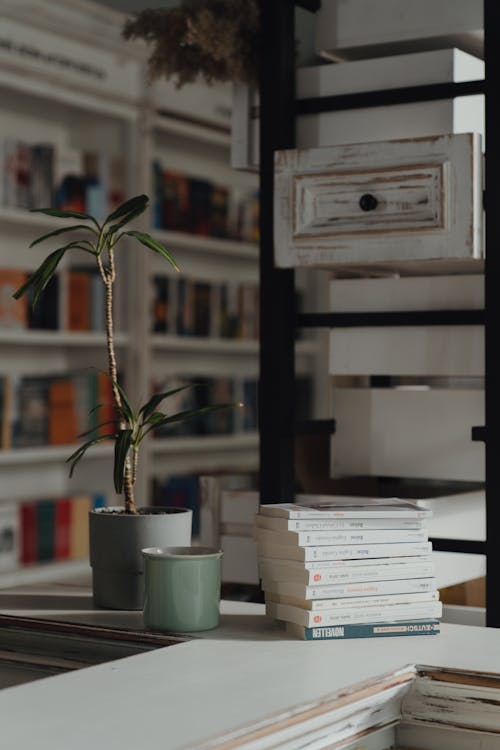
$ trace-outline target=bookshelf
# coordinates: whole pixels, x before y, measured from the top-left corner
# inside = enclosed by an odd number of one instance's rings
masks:
[[[9,137],[28,144],[47,143],[70,161],[91,152],[105,174],[114,179],[110,158],[120,166],[120,184],[125,198],[144,192],[154,198],[152,165],[154,160],[179,173],[222,186],[240,201],[258,190],[257,176],[235,172],[229,165],[231,90],[192,85],[178,91],[166,81],[147,87],[145,73],[146,49],[120,39],[124,15],[89,2],[38,0],[36,15],[23,3],[6,2],[0,12],[6,44],[0,49],[1,137],[2,152]],[[154,381],[176,376],[227,378],[259,377],[258,338],[181,335],[151,332],[152,277],[170,272],[155,254],[135,250],[119,260],[117,291],[117,345],[120,367],[132,400],[144,399]],[[112,445],[103,444],[90,451],[70,481],[65,460],[75,447],[68,445],[40,445],[0,450],[2,477],[0,511],[34,501],[87,494],[104,494],[111,505],[115,502],[112,484]],[[104,333],[96,330],[67,330],[69,280],[74,267],[85,268],[84,257],[60,264],[57,325],[54,330],[0,328],[1,378],[73,373],[89,366],[105,367]],[[149,440],[142,455],[137,491],[141,504],[151,503],[152,479],[162,481],[172,475],[205,471],[256,472],[259,440],[256,428],[227,434],[171,436]],[[234,235],[217,237],[155,227],[152,210],[143,226],[173,251],[184,277],[210,284],[258,285],[258,242]],[[45,255],[28,244],[35,238],[66,223],[31,212],[3,198],[0,202],[0,269],[33,270]],[[86,559],[49,562],[5,570],[0,566],[0,586],[42,581],[88,569]],[[316,352],[313,342],[303,341],[299,348],[303,371],[309,371]],[[3,409],[8,431],[15,409],[15,393]],[[21,53],[29,45],[31,56]]]
[[[268,310],[272,309],[271,299],[279,293],[283,296],[285,306],[289,303],[295,270],[285,268],[278,272],[267,264],[273,245],[273,169],[274,151],[290,149],[295,145],[295,135],[292,128],[287,128],[288,121],[297,119],[297,144],[308,157],[314,150],[305,151],[307,147],[332,145],[349,142],[353,152],[358,150],[360,141],[373,142],[397,137],[390,129],[402,126],[397,115],[400,107],[410,104],[410,110],[416,103],[426,114],[432,109],[435,114],[448,108],[447,116],[438,123],[426,116],[426,126],[434,128],[432,135],[447,133],[464,133],[484,130],[483,105],[486,105],[486,129],[489,134],[485,178],[486,185],[496,184],[497,146],[489,140],[498,120],[498,108],[495,97],[492,93],[495,82],[494,65],[497,56],[494,35],[499,23],[498,11],[493,9],[493,3],[484,3],[485,20],[483,25],[483,2],[468,3],[467,8],[474,11],[481,38],[484,30],[485,42],[484,48],[486,67],[490,74],[484,78],[483,64],[477,58],[466,79],[441,72],[437,78],[439,65],[433,65],[433,75],[423,80],[412,80],[411,75],[422,75],[425,65],[410,65],[406,68],[397,63],[396,53],[413,51],[413,47],[402,44],[400,49],[393,47],[391,57],[387,49],[384,62],[382,52],[390,40],[384,39],[384,48],[379,48],[380,59],[371,60],[372,55],[365,50],[365,64],[369,70],[367,77],[353,76],[349,87],[346,79],[342,81],[342,71],[356,68],[359,75],[364,62],[355,54],[350,58],[353,49],[345,49],[345,58],[337,48],[338,61],[346,64],[329,66],[334,71],[331,78],[337,77],[335,91],[321,86],[315,91],[305,91],[301,86],[305,80],[297,77],[297,93],[293,88],[294,49],[293,10],[290,4],[283,2],[268,10],[263,3],[265,44],[264,57],[266,74],[260,88],[261,114],[260,133],[261,138],[260,151],[261,177],[264,185],[263,202],[268,203],[262,245],[264,258],[261,262],[263,271],[270,281],[263,292],[264,302]],[[465,394],[454,414],[459,418],[455,425],[452,421],[453,414],[447,413],[441,418],[441,423],[453,428],[455,435],[463,436],[463,444],[468,456],[472,456],[477,463],[475,469],[456,462],[456,478],[464,482],[458,492],[465,493],[465,480],[476,480],[480,491],[474,494],[471,505],[481,519],[477,500],[483,500],[486,489],[486,527],[477,539],[447,538],[454,535],[450,526],[447,534],[442,531],[432,540],[439,555],[454,552],[454,574],[460,567],[465,581],[471,571],[472,560],[458,560],[457,552],[484,554],[480,569],[483,576],[487,565],[487,611],[488,625],[498,625],[498,598],[495,591],[496,581],[495,573],[498,554],[495,544],[495,530],[498,524],[498,512],[496,504],[491,500],[495,495],[495,430],[498,395],[496,384],[498,371],[493,320],[495,294],[493,290],[495,282],[494,267],[496,263],[494,247],[497,232],[497,212],[493,206],[494,194],[490,187],[483,195],[486,223],[486,244],[490,249],[485,262],[482,250],[474,257],[466,258],[453,266],[453,274],[473,273],[481,291],[486,291],[486,306],[483,297],[480,302],[471,304],[464,294],[449,305],[441,292],[438,306],[428,305],[429,300],[421,295],[421,307],[412,307],[407,299],[397,313],[381,314],[371,310],[367,316],[363,307],[367,297],[362,293],[353,293],[350,299],[356,305],[341,312],[299,316],[299,326],[322,326],[334,329],[332,336],[336,342],[349,343],[349,366],[360,352],[363,356],[368,354],[367,339],[357,339],[357,333],[370,330],[370,335],[380,333],[393,341],[386,351],[397,352],[404,358],[403,350],[408,341],[403,341],[407,326],[412,327],[412,334],[421,326],[427,326],[432,330],[427,337],[428,342],[437,337],[439,325],[449,327],[450,339],[459,334],[462,346],[467,346],[468,335],[474,331],[474,346],[479,343],[477,360],[479,365],[473,373],[466,369],[470,362],[460,364],[460,368],[470,377],[469,386],[474,385],[476,398],[472,421],[467,413],[466,402],[471,393]],[[410,465],[404,467],[408,477],[425,477],[432,481],[455,479],[450,467],[445,467],[445,477],[431,466],[433,458],[442,458],[445,452],[431,447],[431,440],[435,436],[431,422],[424,426],[413,445],[402,447],[406,429],[409,424],[414,438],[417,434],[417,426],[424,413],[421,405],[402,423],[392,429],[388,425],[380,426],[370,434],[365,425],[358,424],[352,408],[349,425],[345,413],[334,412],[335,418],[339,417],[334,438],[337,448],[350,429],[353,440],[350,447],[365,448],[375,454],[387,435],[402,436],[395,450],[386,450],[397,466],[373,466],[361,473],[391,478],[400,476],[402,465],[401,456],[404,450],[410,458]],[[265,502],[271,502],[278,490],[282,497],[290,498],[293,493],[293,460],[290,448],[293,429],[288,415],[281,415],[278,424],[263,423],[261,431],[262,483],[261,495]],[[266,394],[270,395],[279,382],[284,401],[288,398],[294,377],[289,338],[278,358],[289,365],[283,368],[270,354],[262,358],[266,369],[261,374]],[[294,4],[323,13],[316,26],[322,34],[334,38],[340,27],[332,20],[340,5],[334,1],[320,3],[315,0],[305,0]],[[386,369],[390,364],[390,356],[383,363],[378,359],[373,370],[368,370],[366,363],[354,362],[355,371],[342,372],[329,368],[333,376],[339,375],[339,380],[351,376],[355,379],[362,374],[373,373],[374,395],[378,397],[377,384],[384,388],[392,376]],[[441,402],[453,397],[453,388],[460,389],[460,378],[454,379],[458,373],[449,365],[454,361],[450,351],[446,350],[442,371],[426,370],[425,375],[438,375],[437,380],[446,371],[450,392],[443,395]],[[462,127],[455,104],[463,96],[478,106],[467,108],[468,113],[475,112],[477,116]],[[263,341],[263,348],[272,346],[273,338],[289,336],[286,323],[276,315],[267,344]],[[416,116],[411,116],[411,123],[404,127],[399,135],[409,139],[432,134],[414,131],[421,126]],[[403,19],[417,36],[423,31],[422,27],[411,28],[411,17],[392,15],[388,12],[383,20],[387,29],[393,21],[397,26]],[[362,1],[352,0],[350,7],[356,22],[352,28],[354,40],[358,30],[358,20],[367,6]],[[477,202],[479,225],[482,217],[481,190],[484,186],[477,174],[474,179],[474,196],[480,198]],[[385,65],[391,68],[391,81],[377,79],[375,72],[378,65]],[[428,277],[438,269],[430,269],[420,262],[414,266],[414,276]],[[335,277],[333,258],[315,258],[316,265],[324,265]],[[354,261],[364,260],[359,250],[366,240],[366,236],[361,238],[359,245],[350,247]],[[449,28],[450,35],[446,47],[456,46],[477,54],[477,49],[470,49],[457,41]],[[395,399],[403,398],[408,361],[401,367],[401,362],[397,365],[403,371],[401,394],[395,393]],[[377,116],[378,109],[382,113],[390,128],[381,132]],[[418,398],[418,378],[423,375],[422,371],[412,371],[414,390]],[[345,456],[359,467],[360,463],[348,447]],[[381,20],[390,3],[382,3],[376,22]],[[438,282],[449,290],[452,286],[450,279],[443,276]],[[342,359],[342,351],[336,346],[335,355],[335,368]],[[481,443],[486,441],[486,428],[474,425],[483,425],[485,415],[488,426],[488,439],[485,450]],[[379,340],[370,353],[380,355],[382,347]],[[274,207],[280,210],[285,202],[281,193]],[[455,62],[466,55],[454,49]],[[438,54],[451,56],[452,49],[441,49]],[[436,63],[438,52],[425,52]],[[391,480],[387,488],[393,492],[399,489]],[[426,486],[422,485],[415,490],[425,496]],[[301,138],[316,136],[316,140],[304,143]],[[465,15],[453,13],[453,17],[465,21]],[[370,35],[375,31],[370,25],[363,30]],[[341,474],[349,467],[345,464],[337,467]],[[446,497],[434,497],[435,507]],[[417,41],[415,48],[422,54],[424,48]],[[416,458],[423,459],[418,475]],[[351,406],[360,406],[359,389],[355,405],[352,400]],[[454,452],[457,447],[456,443],[446,440]],[[486,358],[482,343],[483,332],[486,344]],[[285,438],[280,445],[276,438],[284,434]],[[409,404],[410,393],[406,392],[404,401]],[[339,273],[339,286],[346,283]],[[324,127],[315,129],[320,119]],[[387,294],[382,309],[387,310]],[[432,387],[441,387],[443,383],[435,382]],[[363,211],[372,209],[361,206],[360,200],[359,208]],[[445,265],[439,273],[447,273]],[[281,265],[301,265],[300,262]],[[340,387],[336,393],[344,395]],[[464,469],[464,474],[459,475],[459,469]],[[480,168],[481,156],[476,163]],[[326,21],[329,10],[332,16]],[[484,102],[479,97],[485,93]],[[381,150],[384,144],[376,144]],[[367,281],[373,286],[373,278]],[[390,410],[384,406],[384,414]],[[272,82],[270,70],[275,77]],[[401,490],[405,489],[403,478]],[[404,76],[405,80],[395,80]],[[350,140],[346,141],[346,131]],[[458,202],[458,194],[453,197]],[[469,205],[474,200],[471,195]],[[366,275],[370,276],[370,266]],[[484,385],[478,383],[483,378]],[[352,395],[344,389],[348,397]],[[397,413],[402,416],[402,409]]]

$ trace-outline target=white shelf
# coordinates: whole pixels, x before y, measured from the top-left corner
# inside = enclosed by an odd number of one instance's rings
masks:
[[[218,238],[154,228],[149,231],[159,240],[169,248],[176,248],[215,255],[221,255],[258,260],[258,244],[223,238]]]
[[[259,350],[259,340],[231,338],[226,339],[209,337],[179,336],[164,334],[152,334],[151,339],[151,346],[158,350],[162,350],[205,353],[228,353],[236,355],[257,354]],[[296,342],[296,354],[302,356],[315,356],[318,352],[318,343],[313,340],[302,340]]]
[[[92,348],[105,346],[106,341],[104,332],[58,331],[50,331],[25,329],[19,330],[2,330],[0,327],[0,346],[12,346],[31,347],[36,346],[45,347]],[[117,334],[115,337],[115,344],[119,347],[127,346],[129,338],[127,334]]]
[[[229,148],[231,136],[229,132],[222,129],[217,129],[202,125],[188,122],[185,120],[166,115],[158,114],[153,118],[152,128],[159,133],[174,134],[204,142]]]
[[[8,588],[13,586],[60,580],[90,572],[89,562],[86,560],[59,561],[55,561],[23,567],[10,571],[0,572],[0,588]]]
[[[65,225],[70,226],[69,220],[56,217],[52,217],[41,213],[35,213],[26,209],[5,207],[3,205],[0,209],[0,224],[18,225],[20,229],[29,228],[37,228],[49,231]],[[72,222],[77,223],[76,219]]]
[[[187,436],[155,439],[152,443],[152,449],[155,454],[168,453],[185,453],[198,454],[201,452],[211,452],[222,451],[235,452],[252,448],[258,449],[258,435],[255,431],[246,433],[232,433],[227,435]]]
[[[180,336],[161,334],[153,334],[151,337],[151,346],[159,350],[177,351],[203,353],[228,353],[236,355],[241,355],[250,354],[254,355],[258,354],[259,344],[257,340],[230,338],[225,339],[208,337]]]
[[[27,465],[41,463],[45,464],[50,463],[58,463],[65,460],[71,453],[75,451],[79,444],[72,445],[52,446],[41,446],[22,448],[18,448],[0,451],[0,466]],[[110,442],[106,444],[99,444],[91,447],[84,458],[104,459],[112,455],[114,451],[114,444]]]

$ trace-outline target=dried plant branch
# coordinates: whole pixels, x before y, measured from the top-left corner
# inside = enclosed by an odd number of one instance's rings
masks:
[[[257,0],[182,0],[179,6],[171,9],[148,9],[140,12],[126,22],[123,31],[124,39],[143,39],[153,48],[148,62],[150,80],[176,77],[177,88],[200,77],[208,83],[236,81],[254,85],[258,79],[259,47],[259,8]]]

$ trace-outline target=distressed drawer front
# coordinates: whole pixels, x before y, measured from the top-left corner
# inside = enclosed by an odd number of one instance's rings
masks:
[[[359,172],[332,172],[328,174],[299,176],[294,179],[295,206],[294,225],[294,239],[325,235],[332,236],[340,234],[359,234],[363,233],[443,228],[445,220],[444,196],[450,191],[445,182],[447,173],[446,164],[417,166],[407,169],[384,169]],[[362,205],[367,196],[374,198],[377,204],[372,210],[363,210]]]
[[[483,257],[482,214],[481,142],[479,134],[467,133],[432,137],[280,151],[275,154],[274,227],[275,262],[280,267],[305,267],[309,266],[359,269],[380,265],[414,272],[434,264],[440,266],[428,272],[443,272],[453,263],[453,272],[471,270],[471,265]]]

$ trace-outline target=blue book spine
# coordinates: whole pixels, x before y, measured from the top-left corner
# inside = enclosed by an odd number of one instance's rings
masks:
[[[288,624],[286,629],[291,633],[305,640],[323,640],[383,637],[426,635],[434,635],[440,633],[440,624],[438,620],[428,620],[386,623],[367,623],[337,626],[311,627],[311,628]]]

